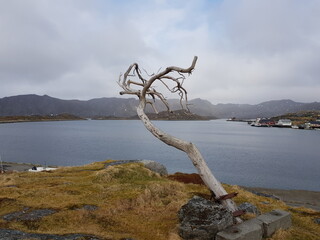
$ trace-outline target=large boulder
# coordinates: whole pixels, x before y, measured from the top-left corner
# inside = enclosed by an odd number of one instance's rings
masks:
[[[161,176],[168,175],[168,172],[165,166],[164,165],[159,163],[155,161],[149,160],[141,160],[141,163],[143,163],[145,167],[152,171],[157,173],[161,175]]]
[[[180,222],[179,230],[179,234],[183,239],[188,240],[194,240],[198,239],[205,240],[215,239],[216,234],[220,231],[225,229],[232,225],[233,225],[233,214],[220,204],[214,203],[201,197],[194,196],[188,203],[182,206],[178,213],[178,215]]]
[[[256,215],[260,215],[261,213],[258,208],[254,205],[248,202],[245,202],[243,203],[238,206],[238,210],[242,210],[247,213],[255,214]]]

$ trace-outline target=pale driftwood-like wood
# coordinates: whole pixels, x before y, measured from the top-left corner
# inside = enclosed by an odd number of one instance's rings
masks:
[[[119,77],[119,84],[123,90],[120,94],[124,94],[137,95],[140,101],[136,112],[146,128],[157,138],[168,145],[176,148],[186,153],[191,160],[205,184],[214,194],[217,198],[227,194],[227,193],[219,181],[212,174],[200,152],[193,143],[179,139],[164,132],[155,126],[148,118],[144,111],[147,104],[151,104],[155,111],[157,111],[154,105],[154,101],[156,98],[163,102],[170,112],[170,107],[162,93],[156,91],[151,85],[157,80],[161,83],[172,93],[178,93],[180,96],[180,102],[182,107],[188,109],[187,102],[187,91],[183,87],[183,82],[185,79],[185,74],[191,74],[195,67],[198,58],[195,56],[190,67],[188,68],[181,68],[173,66],[167,68],[159,73],[151,75],[148,80],[143,77],[137,63],[132,64],[124,74]],[[235,203],[230,199],[221,201],[229,210],[233,212],[237,210]],[[172,81],[175,85],[171,88],[164,81]],[[137,78],[138,81],[129,80],[130,77]],[[241,222],[241,218],[236,218],[236,222]],[[147,99],[148,95],[153,100]],[[187,103],[183,106],[183,100]],[[135,90],[132,86],[137,87]]]

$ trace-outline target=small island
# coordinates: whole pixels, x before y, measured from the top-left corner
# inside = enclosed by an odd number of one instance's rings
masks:
[[[211,116],[202,116],[189,112],[185,110],[178,110],[174,111],[170,111],[172,112],[164,111],[157,113],[147,113],[147,117],[148,116],[150,120],[162,120],[166,121],[170,120],[175,121],[205,121],[209,120],[216,119],[215,117]],[[124,117],[104,116],[98,116],[91,119],[95,120],[139,120],[139,118],[136,114],[135,116],[129,117]]]

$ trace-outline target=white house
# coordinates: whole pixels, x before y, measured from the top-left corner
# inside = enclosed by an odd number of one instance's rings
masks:
[[[36,166],[33,167],[27,171],[31,172],[35,172],[50,171],[58,169],[56,168],[42,167],[34,167]]]
[[[293,126],[292,125],[292,121],[289,119],[280,119],[277,123],[278,126],[289,127]]]

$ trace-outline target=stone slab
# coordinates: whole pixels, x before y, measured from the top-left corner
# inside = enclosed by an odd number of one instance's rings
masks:
[[[282,229],[287,229],[292,226],[291,225],[291,214],[288,212],[281,210],[274,210],[270,212],[259,216],[256,219],[262,222],[263,230],[263,237],[271,237],[277,230]]]
[[[256,219],[253,219],[246,221],[238,225],[233,226],[223,231],[219,232],[216,236],[216,240],[258,240],[262,239],[263,234],[262,227],[262,222]]]

